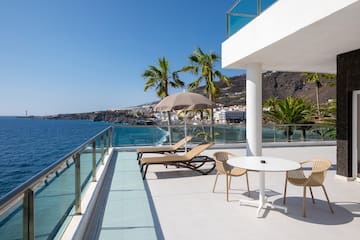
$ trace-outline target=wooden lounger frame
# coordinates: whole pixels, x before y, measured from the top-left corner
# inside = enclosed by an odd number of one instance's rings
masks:
[[[184,155],[175,154],[163,156],[142,158],[140,161],[141,167],[141,171],[143,175],[143,179],[145,179],[149,165],[156,164],[174,165],[178,167],[184,167],[200,173],[204,175],[209,174],[215,167],[215,161],[213,158],[206,156],[199,156],[199,154],[214,144],[212,143],[208,143],[206,144],[201,144],[195,147]],[[199,169],[207,163],[211,163],[212,164],[210,169],[205,169],[203,170]]]
[[[184,145],[192,139],[192,136],[187,136],[176,143],[176,144],[168,146],[152,147],[141,147],[136,149],[137,151],[137,160],[139,161],[142,157],[144,153],[157,153],[161,154],[168,153],[185,152],[185,148],[181,146],[183,146]],[[192,150],[190,149],[192,148],[187,148],[188,151]]]

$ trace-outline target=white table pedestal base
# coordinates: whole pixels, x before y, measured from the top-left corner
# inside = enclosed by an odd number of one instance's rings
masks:
[[[258,201],[254,200],[240,200],[240,205],[243,204],[255,206],[258,206],[257,215],[258,218],[262,217],[264,215],[261,215],[261,209],[265,209],[269,207],[273,209],[280,209],[287,213],[287,207],[283,206],[276,205],[271,202],[267,201],[267,199],[265,195],[265,172],[263,171],[259,171],[259,199]]]
[[[257,171],[259,175],[259,201],[245,201],[241,200],[240,203],[254,205],[258,207],[257,214],[258,217],[261,217],[261,209],[271,208],[273,209],[277,208],[283,210],[287,213],[287,208],[284,206],[280,206],[272,204],[272,202],[267,201],[265,194],[265,172],[280,172],[289,171],[297,169],[301,167],[299,163],[294,161],[274,157],[266,156],[247,156],[243,157],[230,158],[227,163],[232,166],[242,168],[253,171]]]

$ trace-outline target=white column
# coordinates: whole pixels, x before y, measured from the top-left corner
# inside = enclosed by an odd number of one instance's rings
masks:
[[[247,64],[246,75],[246,129],[247,151],[247,156],[262,156],[262,73],[261,64],[257,63]]]

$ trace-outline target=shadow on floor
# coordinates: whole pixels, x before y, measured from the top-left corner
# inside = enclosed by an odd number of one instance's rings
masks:
[[[312,203],[311,198],[307,198],[306,207],[306,217],[303,217],[303,197],[286,197],[286,204],[288,211],[287,216],[301,221],[315,224],[328,225],[339,225],[348,223],[353,221],[354,217],[360,217],[360,203],[331,203],[334,210],[334,215],[330,211],[327,201],[315,199],[315,204]],[[275,199],[274,204],[279,205],[283,205],[283,198],[280,198],[276,200]],[[357,209],[358,213],[356,214],[348,210],[352,208],[353,209]]]
[[[99,192],[99,196],[96,200],[96,203],[92,213],[93,216],[96,216],[97,221],[91,221],[89,222],[83,237],[85,238],[83,239],[99,239],[101,228],[102,222],[104,215],[106,205],[111,187],[111,183],[114,173],[114,167],[116,162],[115,159],[117,159],[117,152],[115,151],[109,163],[109,169],[105,177],[102,185]]]
[[[190,170],[186,170],[178,169],[174,170],[173,170],[161,172],[154,172],[154,175],[155,173],[157,179],[164,179],[177,178],[190,177],[201,176],[202,174],[198,172]],[[208,174],[206,175],[214,175],[215,173],[215,169]],[[206,168],[203,169],[201,169],[206,171]],[[151,179],[150,177],[149,179]]]

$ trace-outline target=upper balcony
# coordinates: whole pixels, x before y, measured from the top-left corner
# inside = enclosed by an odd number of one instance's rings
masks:
[[[227,37],[232,35],[251,21],[259,15],[266,9],[278,0],[237,0],[235,4],[226,12],[227,18]]]
[[[249,63],[260,63],[263,70],[278,71],[313,72],[336,73],[336,56],[359,48],[360,36],[360,25],[358,20],[360,16],[360,0],[344,0],[340,1],[332,0],[324,0],[314,1],[310,0],[294,1],[266,1],[244,0],[238,2],[228,12],[228,37],[222,44],[222,68],[245,69]]]

